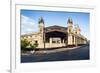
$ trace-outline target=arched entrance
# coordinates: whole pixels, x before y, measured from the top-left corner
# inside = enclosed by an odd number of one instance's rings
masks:
[[[63,47],[67,45],[67,33],[62,31],[54,30],[50,31],[49,31],[45,33],[45,45],[47,48],[58,47]]]

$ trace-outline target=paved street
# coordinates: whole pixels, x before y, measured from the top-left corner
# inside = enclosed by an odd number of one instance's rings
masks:
[[[70,60],[88,60],[89,58],[89,45],[84,45],[86,46],[82,46],[76,49],[69,50],[60,52],[52,53],[45,54],[39,55],[31,55],[27,56],[23,55],[21,57],[21,61],[22,63],[33,62],[39,62],[52,61],[62,61],[67,60],[65,61]]]

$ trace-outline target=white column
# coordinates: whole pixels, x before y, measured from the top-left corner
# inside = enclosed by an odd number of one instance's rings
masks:
[[[68,45],[72,45],[72,35],[70,33],[68,36]]]
[[[64,44],[64,40],[63,38],[63,42]]]
[[[74,37],[74,46],[76,44],[75,39],[75,34]]]
[[[48,39],[50,40],[50,44],[52,44],[52,38]]]

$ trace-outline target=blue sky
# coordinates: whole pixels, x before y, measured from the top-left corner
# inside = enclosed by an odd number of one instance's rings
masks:
[[[26,34],[27,33],[34,32],[38,31],[38,21],[39,17],[43,17],[45,24],[46,28],[48,26],[57,25],[67,27],[67,21],[69,17],[71,17],[73,21],[73,25],[78,24],[81,30],[81,34],[88,38],[89,40],[89,20],[90,14],[89,13],[75,12],[62,12],[58,11],[60,12],[52,11],[46,11],[32,10],[21,10],[21,34]]]

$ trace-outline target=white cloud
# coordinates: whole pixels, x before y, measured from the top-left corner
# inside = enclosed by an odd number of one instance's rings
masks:
[[[32,18],[22,15],[21,16],[21,34],[23,34],[31,32],[37,31],[37,27],[34,20]]]

